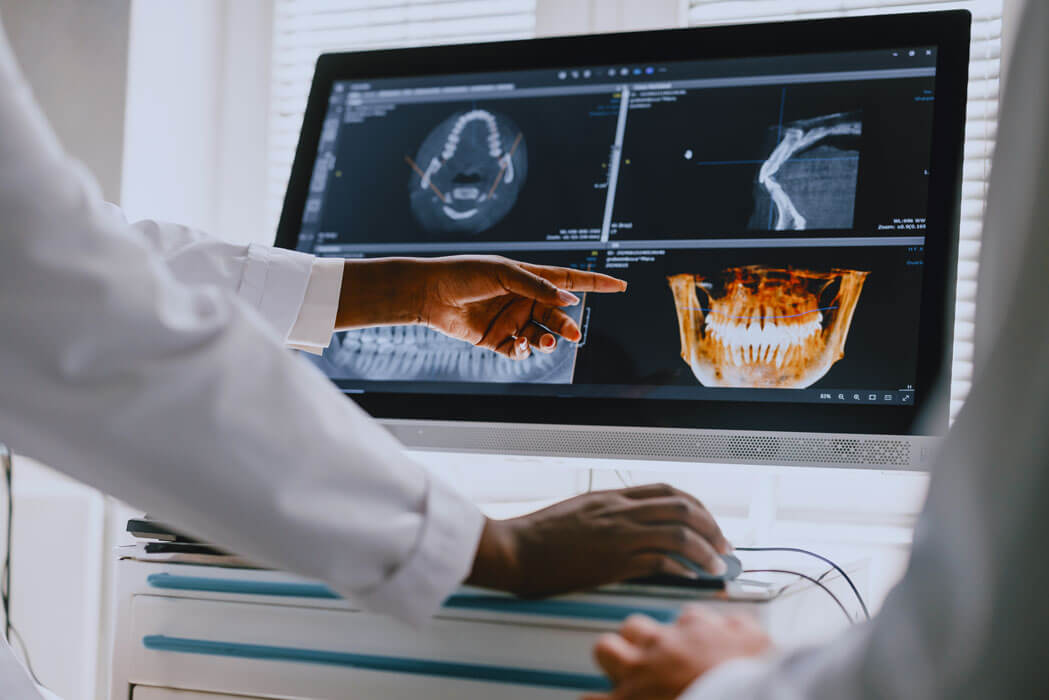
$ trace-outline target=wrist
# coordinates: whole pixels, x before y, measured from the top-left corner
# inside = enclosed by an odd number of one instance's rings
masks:
[[[521,573],[520,568],[518,533],[513,520],[497,520],[486,518],[470,575],[466,582],[468,584],[507,592],[516,593],[520,588]]]
[[[336,318],[336,330],[345,330],[370,326],[393,325],[408,325],[420,323],[422,315],[421,302],[424,283],[421,279],[422,261],[408,258],[344,260],[342,285]]]

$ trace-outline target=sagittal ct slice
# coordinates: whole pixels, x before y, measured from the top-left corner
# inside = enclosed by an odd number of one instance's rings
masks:
[[[511,211],[525,182],[527,174],[527,150],[523,133],[510,118],[500,113],[483,109],[456,112],[435,127],[423,141],[414,159],[404,157],[411,170],[409,186],[411,211],[422,228],[434,235],[476,235],[494,226]]]
[[[775,145],[768,158],[760,167],[755,188],[755,209],[748,228],[781,231],[815,229],[848,229],[853,225],[859,162],[859,140],[862,133],[862,123],[859,113],[837,113],[770,127],[769,132]]]
[[[678,318],[682,357],[702,385],[710,387],[765,388],[806,388],[825,376],[833,364],[844,357],[845,343],[868,271],[837,269],[826,272],[749,266],[724,270],[719,277],[712,280],[697,274],[678,274],[667,278],[672,292]]]

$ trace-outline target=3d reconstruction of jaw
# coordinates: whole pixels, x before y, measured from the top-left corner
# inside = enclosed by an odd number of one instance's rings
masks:
[[[750,227],[781,231],[852,227],[853,221],[859,158],[858,141],[863,129],[858,113],[829,115],[790,123],[772,128],[778,141],[770,156],[761,166],[758,175],[757,203]]]
[[[393,326],[350,331],[340,334],[318,362],[332,378],[378,381],[401,381],[570,383],[577,346],[562,339],[551,354],[535,352],[525,360],[513,360],[421,326]]]
[[[404,157],[412,171],[409,185],[411,209],[416,219],[425,230],[433,234],[477,234],[493,226],[505,217],[514,205],[527,176],[527,153],[523,134],[509,118],[502,114],[482,109],[455,113],[431,131],[420,147],[415,159]]]
[[[725,270],[716,284],[696,274],[678,274],[667,278],[673,295],[678,317],[682,357],[701,384],[708,387],[805,388],[822,378],[844,354],[845,341],[868,272],[839,269],[823,272],[750,266]]]

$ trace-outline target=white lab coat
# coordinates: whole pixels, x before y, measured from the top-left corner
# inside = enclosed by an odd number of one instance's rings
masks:
[[[284,349],[282,340],[322,347],[331,328],[333,293],[337,298],[340,273],[306,255],[256,246],[231,246],[188,229],[151,223],[129,226],[114,208],[104,204],[91,175],[64,153],[34,101],[0,29],[0,438],[16,451],[34,457],[154,515],[256,561],[321,579],[365,606],[414,622],[426,619],[469,573],[484,519],[476,507],[408,459],[398,443],[308,363]],[[0,658],[0,689],[6,686]]]
[[[1046,652],[1046,631],[1049,627],[1049,557],[1045,553],[1049,527],[1049,214],[1049,1],[1028,2],[1005,85],[985,223],[977,305],[975,380],[972,391],[938,457],[907,572],[873,622],[854,629],[829,645],[763,659],[727,663],[694,683],[683,699],[851,700],[888,698],[947,699],[1049,698],[1049,659]]]

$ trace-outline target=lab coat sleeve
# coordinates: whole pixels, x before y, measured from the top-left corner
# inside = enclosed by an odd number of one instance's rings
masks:
[[[1006,81],[989,191],[977,302],[976,369],[970,394],[935,462],[929,495],[917,527],[911,559],[905,575],[873,622],[859,627],[830,644],[765,659],[730,662],[699,679],[683,695],[684,700],[765,699],[846,700],[896,698],[960,700],[1049,697],[1049,670],[1045,650],[1045,625],[1049,617],[1049,558],[1044,553],[1049,524],[1049,287],[1045,280],[1049,259],[1049,95],[1049,2],[1027,2]]]
[[[189,285],[212,285],[236,294],[259,313],[290,346],[318,354],[331,342],[341,289],[343,261],[339,259],[325,259],[299,252],[253,243],[245,245],[229,243],[199,230],[177,224],[152,220],[143,220],[130,224],[132,228],[162,256],[176,279]],[[118,221],[127,223],[122,209],[107,203],[108,209]]]
[[[469,573],[484,520],[477,508],[412,462],[395,440],[309,364],[283,348],[281,338],[253,306],[218,286],[181,283],[149,242],[106,209],[96,185],[83,168],[66,156],[36,105],[0,32],[0,437],[13,447],[181,528],[263,564],[322,579],[363,606],[414,621],[424,621]]]

